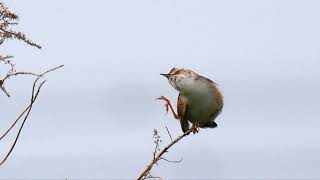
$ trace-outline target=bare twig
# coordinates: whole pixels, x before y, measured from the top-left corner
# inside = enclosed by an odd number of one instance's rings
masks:
[[[189,134],[189,133],[193,131],[193,130],[191,127],[190,129],[181,135],[179,136],[170,143],[160,151],[159,152],[153,159],[146,167],[138,177],[137,179],[139,180],[148,178],[148,176],[150,173],[150,171],[154,165],[155,164],[161,159],[165,159],[161,157],[164,153],[168,152],[168,149],[178,142],[183,138]]]
[[[162,141],[160,138],[160,137],[157,130],[155,128],[154,131],[154,135],[153,133],[154,142],[155,146],[153,154],[153,159],[157,158],[156,157],[157,152],[160,151],[160,144]],[[157,165],[157,162],[156,163]]]
[[[2,81],[5,82],[5,80],[6,80],[13,76],[22,75],[27,75],[40,76],[36,74],[31,72],[16,72],[14,73],[8,73]]]
[[[39,82],[39,79],[48,73],[62,67],[63,65],[50,69],[41,74],[36,74],[31,72],[17,71],[14,64],[12,60],[14,56],[8,55],[2,55],[0,51],[0,65],[6,67],[7,73],[3,75],[2,73],[0,76],[0,91],[3,91],[10,98],[10,94],[5,86],[5,82],[12,77],[16,76],[25,75],[30,75],[36,77],[33,83],[31,96],[30,101],[28,105],[24,110],[16,119],[12,125],[0,136],[0,141],[7,136],[10,131],[12,131],[13,127],[17,125],[20,120],[22,120],[22,122],[15,137],[14,141],[5,157],[0,162],[0,167],[7,160],[14,148],[20,136],[20,134],[29,115],[32,109],[33,105],[36,100],[45,81]],[[22,41],[31,46],[41,49],[41,46],[30,39],[22,32],[15,30],[15,26],[18,25],[19,17],[14,13],[9,10],[0,0],[0,47],[5,42],[13,39]],[[4,69],[0,66],[1,70]]]
[[[5,137],[16,124],[19,120],[28,110],[32,104],[29,104],[25,109],[17,118],[14,123],[10,126],[4,134],[0,136],[0,141]],[[64,66],[65,65],[61,65],[56,67],[55,67],[46,71],[45,72],[38,75],[36,76],[39,77],[35,80],[38,81],[39,78],[50,72],[60,68]],[[0,82],[0,86],[2,85]]]
[[[64,66],[62,65],[61,65],[54,68],[50,69],[39,75],[37,77],[34,81],[33,84],[31,96],[29,105],[26,108],[18,117],[15,121],[10,127],[0,138],[1,141],[12,129],[23,116],[24,116],[21,126],[20,126],[17,134],[15,139],[8,152],[0,163],[0,166],[4,164],[4,163],[8,158],[12,152],[20,136],[20,134],[29,115],[32,109],[33,105],[37,98],[43,85],[46,81],[45,80],[43,81],[37,86],[39,79],[48,73],[55,70],[60,68]]]
[[[4,86],[0,85],[2,91],[9,97],[10,97],[10,95],[7,90],[6,90]]]
[[[183,161],[183,158],[182,158],[179,160],[169,160],[163,157],[160,157],[161,160],[164,160],[171,163],[179,163]]]
[[[144,179],[155,179],[164,180],[162,178],[158,176],[154,176],[150,174],[147,175],[147,177],[146,175]]]
[[[4,4],[4,3],[0,2],[0,45],[2,45],[5,41],[13,39],[16,39],[22,41],[31,46],[41,49],[41,46],[30,39],[22,32],[14,30],[14,27],[19,24],[18,23],[19,17],[14,13],[9,10]],[[28,75],[32,75],[39,76],[35,74],[30,72],[16,72],[15,65],[12,60],[13,56],[9,55],[2,55],[0,52],[0,64],[8,65],[8,71],[4,78],[0,78],[0,90],[1,90],[9,97],[10,97],[10,93],[8,91],[4,86],[5,80],[10,78],[10,77],[24,74]]]
[[[20,114],[17,118],[13,124],[12,122],[12,124],[7,130],[0,138],[0,141],[7,135],[16,124],[27,111],[28,111],[32,104],[29,104],[21,114],[20,112]]]
[[[166,128],[168,135],[169,133],[169,136],[172,142],[172,140],[173,140],[170,132],[167,126],[164,127]]]
[[[31,112],[32,106],[34,103],[36,99],[37,98],[39,93],[42,86],[45,82],[44,80],[39,86],[35,92],[35,90],[33,87],[32,94],[32,98],[30,103],[30,107],[28,109],[27,113],[24,118],[21,126],[20,127],[13,144],[12,145],[10,149],[6,155],[0,163],[0,166],[2,166],[9,156],[13,150],[20,136],[20,134],[25,123],[30,113]],[[36,84],[36,81],[35,82]]]

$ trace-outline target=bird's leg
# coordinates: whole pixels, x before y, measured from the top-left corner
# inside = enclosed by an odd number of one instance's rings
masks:
[[[167,103],[165,104],[166,110],[167,114],[169,110],[169,108],[170,108],[175,119],[179,119],[179,115],[176,113],[175,112],[169,100],[163,96],[160,97],[156,99],[163,100]]]
[[[199,131],[199,127],[200,127],[199,123],[193,123],[191,127],[193,134],[200,132]]]

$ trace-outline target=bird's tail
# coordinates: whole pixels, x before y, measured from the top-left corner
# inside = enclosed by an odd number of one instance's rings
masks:
[[[180,121],[181,126],[182,130],[184,133],[188,131],[189,129],[189,124],[188,120],[181,118]]]
[[[217,124],[213,121],[209,121],[204,124],[200,126],[202,127],[200,128],[213,128],[217,127]]]

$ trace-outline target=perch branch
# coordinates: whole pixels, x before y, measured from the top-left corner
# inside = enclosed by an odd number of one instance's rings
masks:
[[[137,180],[141,180],[147,178],[149,178],[148,175],[150,172],[155,163],[156,165],[159,160],[164,159],[162,156],[164,153],[168,152],[168,149],[172,147],[172,146],[178,142],[183,138],[189,134],[194,129],[190,128],[190,129],[181,135],[179,136],[170,143],[160,151],[158,155],[156,155],[153,159],[146,167],[143,171],[138,177]]]

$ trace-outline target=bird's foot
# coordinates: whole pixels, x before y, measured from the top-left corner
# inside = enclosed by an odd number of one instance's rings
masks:
[[[199,131],[199,124],[195,123],[191,125],[193,126],[191,127],[193,134],[200,132]]]
[[[176,113],[175,112],[173,109],[173,108],[170,102],[166,97],[162,96],[156,99],[165,101],[165,106],[167,114],[169,110],[169,108],[170,108],[175,119],[179,119],[179,115]]]
[[[164,105],[166,109],[167,114],[169,110],[169,106],[171,106],[171,103],[170,102],[166,97],[162,96],[158,98],[156,98],[156,99],[165,101],[165,105]]]

